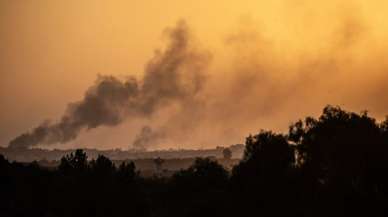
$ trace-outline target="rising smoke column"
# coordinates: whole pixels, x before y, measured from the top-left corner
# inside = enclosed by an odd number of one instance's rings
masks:
[[[133,143],[133,148],[137,150],[147,150],[147,148],[158,140],[159,140],[165,137],[164,131],[160,130],[156,131],[154,130],[149,126],[144,126],[141,130],[139,134],[137,134],[135,139]]]
[[[102,126],[114,126],[120,124],[124,119],[139,117],[146,118],[151,116],[161,108],[172,103],[178,103],[190,100],[202,89],[205,80],[204,69],[207,65],[209,60],[209,54],[206,52],[199,51],[191,45],[190,35],[186,23],[180,20],[175,28],[167,30],[169,41],[165,50],[156,52],[154,57],[148,62],[142,79],[138,80],[132,77],[124,81],[118,79],[112,76],[99,76],[94,85],[87,90],[82,101],[69,104],[65,113],[59,121],[54,123],[48,122],[43,123],[29,132],[23,134],[10,141],[9,147],[14,148],[26,148],[38,145],[48,145],[58,143],[64,143],[75,139],[84,128],[88,130]]]

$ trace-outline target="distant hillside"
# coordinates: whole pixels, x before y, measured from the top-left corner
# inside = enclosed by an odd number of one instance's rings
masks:
[[[103,155],[113,160],[142,159],[150,159],[159,157],[165,159],[178,159],[202,157],[206,157],[223,158],[223,149],[228,148],[232,151],[232,158],[237,159],[241,159],[244,149],[244,145],[240,144],[236,144],[228,147],[218,147],[211,149],[190,150],[188,149],[175,149],[152,151],[123,150],[119,149],[106,150],[88,149],[84,149],[90,159],[95,159],[99,155]],[[56,149],[52,150],[42,149],[24,149],[6,148],[0,147],[0,154],[4,155],[8,160],[22,162],[28,162],[45,160],[48,161],[55,161],[60,160],[61,157],[74,151],[74,149],[62,150]]]

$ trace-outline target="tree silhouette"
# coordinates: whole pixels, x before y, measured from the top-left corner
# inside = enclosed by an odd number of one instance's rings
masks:
[[[75,173],[80,174],[86,172],[86,171],[88,167],[87,156],[85,152],[81,149],[77,149],[74,154],[72,153],[69,154],[61,158],[61,161],[58,169],[64,173]]]
[[[317,181],[328,183],[336,183],[344,182],[357,184],[361,184],[363,175],[366,174],[366,169],[371,169],[371,167],[378,166],[378,161],[382,160],[380,154],[385,151],[381,141],[381,135],[380,130],[374,119],[370,118],[367,113],[359,114],[344,111],[338,107],[328,106],[324,108],[323,113],[317,120],[311,118],[307,119],[304,123],[300,122],[290,128],[290,136],[297,145],[299,154],[298,157],[303,163],[303,167],[308,168]]]
[[[197,158],[192,165],[171,175],[167,173],[149,177],[140,176],[133,161],[124,161],[118,167],[108,158],[102,155],[88,162],[86,153],[80,149],[61,158],[58,168],[46,168],[37,162],[27,163],[10,162],[0,154],[0,216],[56,216],[60,217],[73,216],[134,216],[138,217],[165,216],[224,216],[359,216],[388,216],[388,118],[379,124],[365,112],[359,113],[349,112],[335,106],[327,106],[318,118],[308,117],[291,125],[286,135],[263,130],[246,138],[244,155],[240,162],[233,168],[231,176],[216,160],[208,158]],[[163,163],[170,160],[157,159],[140,159],[156,167],[157,172],[162,170]],[[227,160],[232,154],[224,148],[223,154]],[[184,159],[187,163],[193,159]]]
[[[95,175],[99,177],[112,177],[116,170],[115,166],[112,161],[108,158],[102,155],[99,155],[97,159],[90,162],[90,168]]]
[[[295,197],[297,189],[294,181],[293,172],[295,160],[294,155],[294,150],[288,142],[286,136],[268,131],[261,131],[259,134],[252,136],[251,135],[246,138],[244,155],[240,163],[233,168],[232,173],[231,182],[236,195],[233,197],[242,199],[235,202],[244,212],[240,215],[248,215],[256,209],[260,209],[263,215],[271,215],[276,216],[293,215],[292,209],[297,201]],[[282,206],[282,209],[277,209],[278,206]],[[249,207],[244,209],[243,207]]]
[[[182,170],[174,174],[173,179],[178,185],[185,186],[188,188],[197,189],[202,189],[223,187],[226,182],[228,178],[228,172],[219,164],[215,161],[208,158],[197,158],[192,166],[185,170]]]
[[[128,182],[133,181],[139,175],[137,171],[136,173],[136,168],[134,163],[132,161],[128,163],[126,162],[121,163],[117,171],[118,176],[120,181]]]
[[[278,134],[273,133],[270,131],[261,131],[258,135],[252,136],[247,137],[246,142],[246,147],[244,153],[243,158],[240,164],[236,166],[233,170],[233,176],[237,178],[239,176],[255,176],[270,175],[276,173],[283,173],[294,165],[294,151],[287,141],[285,136]]]
[[[9,164],[8,160],[2,155],[0,153],[0,169],[2,169],[8,166]]]

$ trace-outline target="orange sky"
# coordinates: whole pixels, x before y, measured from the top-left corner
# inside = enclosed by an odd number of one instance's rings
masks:
[[[26,0],[20,1],[0,0],[0,145],[6,146],[11,139],[48,119],[56,120],[61,117],[68,103],[81,100],[86,89],[93,84],[98,74],[116,76],[123,79],[130,75],[141,76],[148,60],[153,56],[155,49],[164,49],[166,40],[162,35],[166,27],[173,27],[178,20],[184,19],[193,32],[195,45],[212,53],[212,61],[207,72],[210,78],[202,95],[212,99],[207,101],[203,120],[188,138],[188,143],[180,135],[154,147],[201,148],[243,141],[244,136],[264,128],[283,130],[293,121],[306,115],[317,115],[325,104],[337,104],[356,111],[367,109],[376,117],[381,118],[388,114],[387,73],[388,24],[387,20],[388,2],[383,0],[331,1],[277,0],[269,1],[245,0],[181,0],[105,1],[93,0],[78,1]],[[52,147],[68,148],[73,147],[128,148],[144,121],[125,121],[117,127],[102,127],[96,130],[83,133],[74,141]],[[240,82],[255,81],[248,94],[240,90]],[[146,120],[147,124],[158,126],[162,117],[155,116],[153,120]],[[217,114],[217,105],[228,108],[224,116]],[[241,101],[233,103],[235,97]]]

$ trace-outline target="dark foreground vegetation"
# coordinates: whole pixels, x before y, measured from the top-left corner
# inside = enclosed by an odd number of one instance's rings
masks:
[[[64,157],[56,170],[46,170],[33,163],[27,165],[18,163],[10,163],[4,157],[0,157],[0,216],[101,216],[105,217],[124,216],[132,216],[136,217],[149,216],[165,217],[184,216],[318,216],[388,216],[388,121],[378,123],[365,113],[359,114],[344,111],[337,107],[327,106],[318,119],[309,117],[292,125],[287,135],[277,134],[270,131],[263,131],[247,138],[244,156],[240,163],[229,172],[215,161],[199,157],[192,166],[169,177],[156,176],[152,178],[144,178],[140,177],[133,163],[124,163],[117,167],[107,157],[99,156],[96,160],[88,161],[85,153],[81,149]]]

